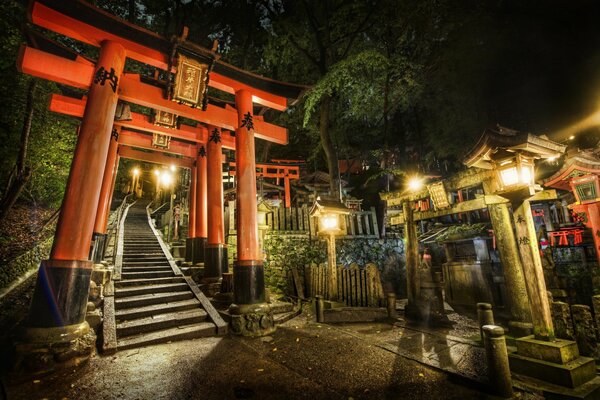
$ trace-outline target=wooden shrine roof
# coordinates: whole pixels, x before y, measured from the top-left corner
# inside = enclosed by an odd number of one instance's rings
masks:
[[[536,158],[547,158],[560,156],[566,149],[566,145],[555,142],[543,136],[538,136],[530,133],[520,132],[499,126],[486,129],[476,144],[463,159],[463,163],[468,167],[476,167],[486,169],[492,169],[491,159],[492,154],[499,152],[513,153],[519,151],[524,151]]]
[[[542,182],[543,186],[570,191],[571,189],[569,185],[571,178],[589,173],[600,175],[600,158],[591,151],[578,151],[568,154],[561,168],[551,176]]]

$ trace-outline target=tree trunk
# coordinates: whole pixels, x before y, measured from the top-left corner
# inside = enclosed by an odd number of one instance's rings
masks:
[[[12,182],[0,204],[0,219],[4,219],[8,214],[11,209],[22,192],[23,188],[30,178],[32,171],[25,163],[34,110],[33,106],[35,90],[37,82],[34,78],[29,82],[26,104],[26,110],[21,135],[20,144],[20,148],[16,163],[16,173]]]
[[[136,4],[135,0],[128,0],[128,21],[135,24],[136,20],[135,12],[136,8]]]
[[[324,96],[320,106],[319,132],[320,134],[321,144],[323,148],[327,162],[329,171],[330,185],[330,192],[333,198],[341,199],[340,176],[339,169],[338,157],[333,145],[329,131],[329,118],[331,103],[331,96]]]

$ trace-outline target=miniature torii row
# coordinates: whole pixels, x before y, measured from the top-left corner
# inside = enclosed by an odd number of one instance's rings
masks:
[[[198,151],[195,145],[174,141],[170,152],[187,156],[179,159],[155,152],[149,161],[193,167],[192,158],[196,163],[192,207],[194,243],[204,250],[204,242],[211,259],[227,261],[223,239],[222,180],[222,146],[236,148],[237,182],[237,261],[234,266],[234,303],[230,309],[233,319],[241,321],[236,326],[255,326],[242,321],[260,318],[258,330],[272,328],[272,315],[265,303],[263,263],[258,240],[254,136],[282,144],[287,143],[287,131],[254,115],[253,103],[285,111],[288,98],[297,98],[304,88],[258,77],[217,60],[217,54],[180,39],[173,43],[153,33],[125,22],[82,1],[65,3],[55,0],[32,1],[30,9],[32,23],[100,48],[98,59],[94,63],[42,37],[32,41],[36,48],[23,46],[18,61],[21,72],[89,91],[85,100],[53,96],[51,108],[71,115],[83,116],[50,259],[42,261],[28,325],[35,329],[58,330],[77,336],[85,322],[85,313],[93,261],[88,259],[93,234],[105,234],[108,206],[116,172],[117,156],[146,159],[145,153],[128,146],[119,148],[119,144],[143,148],[146,138],[130,129],[155,132],[159,127],[152,126],[145,116],[133,113],[132,121],[114,121],[118,101],[122,100],[198,121],[207,126],[168,129],[162,133],[194,143],[206,144],[205,151]],[[204,79],[196,89],[182,85],[183,95],[195,96],[198,109],[172,101],[162,88],[144,82],[140,75],[123,72],[127,57],[170,72],[176,71],[172,61],[177,54],[182,60],[191,55],[193,65],[195,56],[207,64],[198,72]],[[207,75],[211,68],[209,86],[235,94],[235,107],[201,103],[206,91]],[[223,266],[218,264],[204,274],[208,278],[222,270]],[[235,138],[222,133],[222,129],[235,130]],[[190,66],[179,64],[178,70],[182,73]],[[239,331],[243,334],[258,334],[254,332]]]

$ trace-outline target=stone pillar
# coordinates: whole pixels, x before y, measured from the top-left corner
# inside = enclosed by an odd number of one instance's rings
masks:
[[[188,234],[186,240],[186,245],[185,262],[192,263],[193,259],[193,245],[195,236],[196,214],[196,188],[197,172],[197,168],[194,161],[194,164],[191,169],[191,173],[189,193],[189,202],[188,225]]]
[[[228,272],[228,266],[227,247],[225,243],[224,228],[223,186],[222,179],[222,152],[221,133],[220,129],[214,126],[209,126],[209,139],[207,143],[207,205],[208,229],[207,244],[205,250],[205,263],[204,274],[202,280],[203,283],[215,283],[220,281],[223,272]]]
[[[504,335],[504,331],[502,327],[493,325],[486,325],[482,327],[484,344],[488,369],[488,374],[490,389],[496,394],[504,398],[511,398],[513,393],[512,382],[507,349]]]
[[[511,216],[507,203],[498,203],[496,204],[488,204],[488,209],[496,239],[496,243],[502,264],[506,287],[512,319],[509,324],[511,335],[518,337],[530,334],[531,328],[531,316],[523,270],[516,239],[515,238]]]
[[[573,340],[574,338],[573,326],[569,304],[562,302],[551,302],[551,308],[552,316],[554,324],[555,332],[556,337],[567,340]]]
[[[264,267],[259,248],[259,239],[257,215],[256,180],[256,171],[253,114],[252,95],[248,90],[238,90],[235,95],[238,118],[238,126],[235,139],[236,149],[236,177],[237,181],[236,194],[236,203],[237,217],[236,221],[237,237],[237,260],[234,264],[234,302],[229,309],[231,317],[231,328],[234,333],[249,336],[255,336],[267,334],[275,330],[272,311],[265,301]]]
[[[405,309],[405,313],[408,318],[415,319],[421,319],[419,308],[417,303],[418,299],[420,286],[418,269],[419,259],[417,233],[416,225],[413,218],[413,202],[408,201],[403,203],[403,213],[405,221],[404,231],[406,266],[407,286],[407,295],[408,301]]]
[[[192,263],[195,264],[204,263],[204,251],[207,239],[207,168],[206,149],[204,145],[200,143],[198,155],[196,161],[196,199],[195,216],[196,220],[195,227],[195,237],[193,241],[193,250]]]
[[[513,204],[513,214],[516,230],[518,248],[520,254],[528,297],[530,303],[534,334],[536,339],[549,341],[554,340],[554,330],[548,297],[534,224],[529,200],[525,200],[520,203]]]
[[[596,330],[590,307],[586,305],[571,305],[571,311],[573,320],[574,334],[580,353],[583,355],[591,357],[596,357],[598,348]]]
[[[23,337],[27,345],[17,347],[22,361],[30,355],[35,358],[35,349],[43,348],[50,351],[44,359],[36,358],[38,363],[31,368],[52,369],[55,363],[64,361],[64,354],[71,354],[75,360],[87,358],[94,346],[94,337],[85,318],[92,263],[88,258],[111,135],[111,131],[118,98],[117,91],[126,56],[125,50],[119,43],[104,41],[101,47],[80,130],[56,230],[55,237],[49,260],[42,261],[27,323],[28,328]],[[62,351],[62,355],[53,354],[58,347]]]
[[[111,188],[114,180],[116,159],[117,159],[118,137],[120,131],[120,127],[113,127],[110,142],[104,170],[103,177],[94,226],[94,230],[92,238],[93,246],[91,259],[94,264],[99,264],[103,258],[107,235],[106,231],[112,195]]]

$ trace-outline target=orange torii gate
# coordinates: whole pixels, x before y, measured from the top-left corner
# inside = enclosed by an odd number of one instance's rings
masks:
[[[265,178],[272,178],[277,179],[277,185],[280,178],[284,180],[285,202],[285,207],[290,209],[291,205],[290,180],[296,180],[300,179],[299,165],[297,166],[286,164],[256,164],[256,177]],[[229,174],[235,177],[236,173],[236,162],[229,162],[230,167]],[[230,169],[234,167],[234,170]]]
[[[118,148],[119,128],[125,140],[135,143],[142,139],[123,128],[149,130],[147,117],[138,114],[128,123],[114,121],[118,100],[125,101],[191,119],[206,124],[206,128],[170,131],[169,135],[193,136],[198,147],[195,163],[196,209],[195,238],[216,246],[206,246],[207,259],[227,260],[218,238],[211,243],[211,231],[207,232],[207,208],[217,220],[223,216],[214,202],[221,187],[221,173],[214,173],[221,161],[221,149],[225,141],[221,129],[235,130],[236,161],[238,168],[237,196],[238,224],[237,261],[234,266],[234,302],[230,308],[232,330],[239,334],[254,335],[268,333],[274,329],[272,314],[265,300],[263,263],[258,244],[254,137],[282,144],[287,144],[287,129],[266,122],[254,113],[253,103],[281,111],[287,108],[288,98],[297,99],[305,87],[278,82],[252,74],[220,61],[217,54],[181,38],[172,41],[120,19],[83,1],[31,0],[29,9],[30,19],[36,25],[100,48],[98,60],[89,60],[38,35],[33,47],[22,46],[17,63],[21,72],[70,86],[88,90],[75,152],[49,260],[42,261],[28,322],[30,343],[50,348],[57,340],[64,341],[66,337],[76,346],[89,345],[89,328],[84,320],[93,263],[88,257],[98,212],[107,208],[99,202],[113,184],[118,149],[122,157],[141,157],[144,152],[125,146]],[[123,71],[127,57],[166,71],[168,80],[162,81]],[[206,85],[235,95],[235,107],[207,104]],[[191,84],[181,78],[171,82],[170,72],[194,78]],[[219,264],[204,275],[215,280],[211,272],[221,272]],[[210,226],[220,226],[214,219]],[[220,234],[218,227],[212,236]]]

